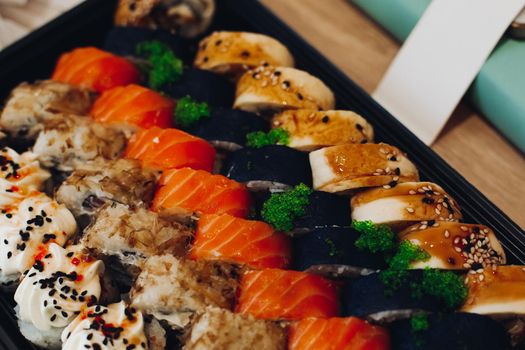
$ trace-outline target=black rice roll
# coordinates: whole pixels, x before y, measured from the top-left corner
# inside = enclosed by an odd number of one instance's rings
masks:
[[[214,147],[230,151],[237,150],[245,146],[246,140],[246,135],[251,132],[260,131],[267,132],[270,128],[269,122],[252,113],[228,108],[216,107],[218,108],[211,108],[211,113],[209,118],[202,118],[195,124],[190,127],[185,129],[189,133],[202,138],[210,142]]]
[[[492,349],[505,350],[510,348],[508,337],[502,325],[489,317],[476,314],[464,313],[452,313],[450,314],[432,314],[428,316],[428,321],[429,325],[428,329],[415,331],[412,328],[409,320],[397,321],[390,326],[392,346],[392,349],[401,350],[484,350]]]
[[[185,68],[181,78],[176,82],[162,88],[163,92],[175,99],[179,99],[188,95],[197,101],[207,103],[212,106],[232,107],[235,93],[235,88],[234,84],[222,76],[218,74],[209,71],[192,68]]]
[[[136,52],[136,48],[139,43],[146,41],[159,41],[165,44],[172,50],[174,54],[189,65],[192,61],[191,45],[189,41],[166,31],[158,29],[157,30],[135,27],[121,27],[117,26],[110,30],[106,38],[104,45],[104,49],[120,56],[138,56]]]
[[[249,189],[253,191],[276,190],[283,190],[302,183],[310,187],[312,186],[312,177],[308,157],[308,153],[301,152],[285,146],[270,145],[259,148],[243,148],[230,154],[223,165],[222,174],[232,179],[246,184]]]
[[[355,246],[355,242],[358,238],[360,234],[350,227],[336,227],[333,226],[316,228],[306,234],[293,237],[293,269],[314,273],[333,278],[346,277],[353,277],[361,275],[366,275],[385,267],[384,258],[380,255],[371,253],[360,249]]]

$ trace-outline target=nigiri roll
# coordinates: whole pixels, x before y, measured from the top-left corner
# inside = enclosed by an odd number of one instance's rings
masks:
[[[219,264],[212,262],[184,260],[178,259],[171,255],[151,256],[145,263],[130,293],[132,306],[160,320],[166,321],[174,328],[184,327],[188,325],[193,315],[204,311],[208,306],[212,306],[231,310],[233,306],[237,284],[236,278],[239,272],[237,268],[223,264]]]
[[[309,154],[314,189],[322,191],[337,193],[345,193],[362,188],[383,186],[385,188],[392,188],[400,183],[410,181],[419,181],[418,171],[412,162],[396,147],[381,143],[379,144],[348,144],[328,147],[314,151]]]
[[[64,330],[61,335],[62,345],[62,350],[93,349],[101,349],[105,348],[120,349],[152,349],[148,345],[148,341],[145,330],[146,326],[145,322],[141,313],[133,308],[129,307],[123,301],[106,306],[94,305],[84,309],[75,318]]]
[[[61,334],[65,327],[73,321],[81,311],[91,304],[97,303],[101,299],[102,293],[101,281],[104,270],[104,264],[83,252],[80,246],[70,246],[65,249],[56,244],[52,243],[48,246],[44,247],[38,255],[35,263],[19,285],[14,296],[17,305],[16,309],[21,333],[34,344],[45,348],[56,349],[61,347]]]
[[[3,131],[8,133],[11,137],[32,140],[36,138],[38,134],[44,127],[46,121],[58,114],[86,115],[91,107],[94,100],[94,94],[85,89],[64,83],[48,80],[38,81],[32,84],[26,83],[22,83],[13,90],[8,98],[0,116],[0,126]]]
[[[155,127],[146,130],[142,130],[136,133],[130,140],[126,149],[124,156],[129,159],[138,159],[144,167],[149,167],[160,170],[177,169],[186,167],[198,170],[212,171],[214,164],[216,151],[208,142],[204,140],[177,129],[163,129]]]
[[[79,87],[91,90],[99,93],[117,86],[122,86],[130,84],[138,83],[140,79],[140,74],[137,68],[130,62],[123,58],[102,50],[92,47],[78,48],[66,53],[62,54],[57,63],[51,79],[58,82],[67,83]]]
[[[152,127],[167,128],[172,126],[173,113],[175,102],[154,91],[138,85],[130,84],[130,85],[117,87],[104,91],[101,95],[95,102],[90,112],[90,116],[97,122],[116,125],[132,131],[143,128],[147,129]]]
[[[384,258],[380,255],[361,250],[355,246],[355,242],[359,237],[359,233],[348,227],[335,227],[322,227],[314,228],[311,232],[294,237],[293,242],[293,265],[294,269],[327,276],[328,277],[348,277],[368,274],[384,267]]]
[[[451,313],[449,314],[432,314],[428,316],[427,325],[426,329],[419,330],[415,331],[410,320],[398,321],[392,324],[390,328],[391,332],[392,345],[392,349],[401,350],[441,350],[445,349],[450,350],[472,350],[495,349],[505,350],[510,348],[508,338],[501,324],[491,318],[479,315],[464,313]]]
[[[52,120],[48,121],[44,129],[39,135],[33,148],[33,151],[42,165],[49,168],[54,168],[60,171],[67,172],[73,171],[77,167],[85,162],[97,160],[110,160],[119,157],[122,153],[126,145],[126,138],[124,134],[118,130],[106,127],[99,123],[95,123],[88,118],[62,115],[56,117]]]
[[[288,110],[275,115],[272,119],[272,128],[283,128],[288,132],[289,140],[288,146],[303,151],[312,151],[324,147],[339,145],[350,143],[364,143],[373,142],[374,138],[373,127],[361,116],[351,111],[338,110],[322,111],[304,109]]]
[[[143,208],[132,207],[116,202],[105,204],[99,211],[91,224],[85,229],[80,242],[96,256],[109,261],[115,259],[129,273],[133,276],[144,259],[154,255],[170,254],[181,257],[186,255],[193,232],[190,228],[179,223],[161,218],[156,213]],[[121,266],[116,267],[112,264],[111,269],[119,269]]]
[[[51,174],[47,171],[41,168],[36,156],[31,152],[26,152],[19,154],[15,151],[7,147],[3,147],[0,151],[0,207],[6,207],[10,204],[14,204],[34,192],[43,190]]]
[[[85,163],[76,168],[59,187],[55,194],[57,201],[64,204],[78,219],[82,216],[91,216],[107,202],[116,202],[128,205],[148,207],[151,203],[159,176],[160,172],[147,168],[143,168],[138,161],[129,159],[117,159],[115,160]]]
[[[235,78],[243,74],[246,70],[255,68],[263,63],[267,63],[273,66],[294,67],[294,60],[291,54],[286,47],[277,40],[266,35],[247,32],[239,32],[217,31],[200,41],[197,54],[194,61],[194,66],[198,68],[208,70]]]
[[[290,109],[302,109],[325,110],[333,109],[335,105],[335,98],[331,90],[322,81],[306,72],[297,69],[286,67],[273,67],[268,64],[264,64],[254,69],[248,71],[237,81],[237,86],[234,107],[251,112],[269,112],[280,111]]]
[[[179,0],[175,1],[165,0],[119,0],[115,16],[115,24],[121,26],[143,27],[155,29],[162,28],[175,34],[176,33],[188,38],[195,37],[202,33],[207,29],[211,22],[215,11],[215,0]]]
[[[276,231],[269,225],[263,222],[237,218],[227,214],[220,215],[202,215],[199,220],[189,257],[196,260],[216,260],[245,265],[251,268],[287,268],[291,259],[291,245],[288,237],[281,233]]]
[[[35,264],[39,265],[38,260],[41,251],[45,251],[47,245],[54,242],[59,245],[64,245],[69,238],[76,233],[77,226],[73,216],[69,210],[44,194],[36,192],[18,202],[3,207],[0,217],[0,282],[3,287],[11,287],[16,283],[21,275]]]
[[[274,269],[265,269],[258,271],[248,271],[243,274],[240,281],[236,311],[242,314],[251,315],[256,318],[272,320],[298,320],[309,317],[315,317],[326,318],[338,316],[338,291],[335,283],[320,276],[302,272]]]
[[[244,148],[231,153],[225,161],[221,173],[228,177],[240,182],[245,183],[250,190],[259,191],[270,189],[275,190],[283,190],[302,183],[311,186],[312,182],[311,173],[308,162],[308,155],[304,153],[285,146],[273,145],[257,148]]]
[[[409,241],[424,250],[430,255],[430,259],[425,261],[419,261],[412,264],[410,268],[424,268],[426,267],[444,269],[469,269],[476,270],[506,263],[506,255],[500,243],[491,229],[483,225],[479,225],[450,222],[424,221],[406,229],[399,234],[400,239]]]
[[[159,181],[159,185],[152,204],[152,210],[156,211],[165,216],[171,216],[185,223],[189,222],[194,218],[204,214],[227,214],[238,217],[246,217],[250,207],[250,194],[242,184],[220,175],[214,175],[204,171],[187,168],[166,170]]]
[[[330,318],[326,319],[318,318],[306,318],[291,324],[289,329],[288,350],[316,350],[320,349],[333,350],[390,350],[390,339],[388,331],[378,326],[372,325],[365,321],[355,317],[347,318]]]
[[[462,219],[462,215],[459,207],[455,200],[438,185],[430,182],[404,182],[393,187],[372,189],[356,194],[352,199],[351,203],[353,220],[361,221],[370,220],[377,224],[386,224],[395,228],[402,229],[419,222],[426,221],[426,223],[421,223],[419,228],[423,228],[434,225],[439,221],[448,221],[455,222]]]
[[[187,341],[184,346],[184,350],[198,350],[209,349],[220,350],[243,349],[286,350],[286,333],[284,328],[273,322],[261,320],[257,320],[250,316],[236,314],[226,310],[214,307],[207,307],[203,313],[197,315],[192,322],[190,333]]]

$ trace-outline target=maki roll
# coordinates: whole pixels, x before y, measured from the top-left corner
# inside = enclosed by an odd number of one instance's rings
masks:
[[[50,349],[59,349],[61,344],[61,333],[77,316],[87,306],[98,302],[102,296],[101,282],[104,271],[104,265],[101,261],[95,260],[90,256],[85,254],[80,246],[70,246],[65,249],[56,244],[52,243],[40,252],[33,267],[28,272],[16,290],[14,297],[17,304],[16,308],[19,326],[22,334],[30,341],[39,346]]]
[[[294,220],[294,229],[289,233],[303,233],[308,232],[317,228],[328,227],[334,227],[337,231],[337,227],[347,226],[351,223],[350,214],[350,203],[348,198],[321,191],[314,191],[310,194],[308,204],[305,208],[304,214]]]
[[[138,70],[132,63],[125,59],[94,47],[84,47],[75,49],[73,51],[62,54],[57,63],[51,79],[58,82],[67,83],[79,87],[91,90],[99,93],[117,86],[123,86],[140,82],[140,74]]]
[[[413,163],[396,147],[381,143],[379,144],[348,144],[329,147],[309,153],[314,189],[334,193],[347,193],[361,188],[382,186],[389,189],[394,187],[399,183],[419,180],[419,174]]]
[[[352,199],[351,203],[353,220],[361,221],[370,220],[377,224],[385,224],[398,229],[403,229],[413,224],[420,222],[419,230],[430,226],[439,225],[439,222],[444,221],[456,222],[462,219],[461,211],[456,201],[437,184],[429,182],[404,182],[393,187],[372,189],[358,193]]]
[[[299,109],[297,110],[288,110],[275,115],[272,119],[272,128],[284,128],[288,133],[289,147],[304,151],[313,151],[323,147],[339,145],[351,143],[364,143],[373,142],[373,127],[362,117],[354,112],[341,110],[321,111],[305,109]]]
[[[506,263],[506,256],[504,251],[493,231],[486,226],[453,222],[424,221],[406,229],[399,234],[400,239],[409,241],[424,250],[430,255],[430,259],[423,261],[417,261],[410,266],[413,268],[424,268],[426,267],[444,269],[469,269],[476,270]]]
[[[335,227],[319,227],[306,234],[297,236],[293,238],[293,265],[294,269],[327,276],[328,277],[349,277],[369,274],[376,270],[384,267],[384,258],[380,255],[361,250],[356,247],[355,243],[360,234],[351,228],[347,227]]]
[[[111,344],[111,348],[134,349],[155,349],[148,346],[148,341],[145,330],[146,326],[145,322],[141,313],[125,304],[122,300],[121,302],[106,306],[94,305],[82,310],[74,320],[66,327],[61,335],[62,343],[62,350],[93,349],[102,349],[103,346]]]
[[[234,78],[237,78],[247,70],[255,68],[263,63],[269,64],[273,66],[294,67],[294,60],[291,54],[285,46],[275,39],[266,35],[246,32],[237,32],[217,31],[200,41],[198,51],[194,61],[194,66],[198,68],[208,70]]]
[[[68,209],[54,201],[45,194],[36,192],[17,202],[4,207],[0,216],[0,265],[0,284],[8,290],[15,285],[22,274],[34,265],[39,266],[36,260],[41,259],[40,253],[47,250],[47,246],[52,243],[59,245],[64,245],[68,239],[76,233],[77,226],[73,216]]]
[[[92,122],[89,118],[63,115],[48,121],[44,129],[39,135],[33,148],[33,151],[42,165],[49,168],[54,168],[63,172],[68,172],[72,171],[79,166],[89,161],[102,160],[110,160],[120,157],[126,145],[126,136],[121,132],[112,128],[108,128],[101,124]]]
[[[164,216],[172,217],[187,224],[202,214],[227,214],[238,217],[246,217],[250,207],[250,195],[246,188],[241,184],[220,175],[214,175],[204,171],[187,168],[169,170],[164,172],[159,182],[159,186],[155,194],[151,209],[158,212]]]
[[[171,255],[152,256],[147,259],[130,293],[132,306],[147,314],[154,316],[157,320],[164,320],[175,329],[187,326],[194,314],[203,312],[209,306],[231,310],[233,306],[237,284],[238,269],[230,265],[203,261],[195,261],[178,259]]]
[[[286,67],[273,67],[268,64],[264,64],[254,69],[248,71],[237,81],[237,86],[234,107],[245,111],[266,113],[291,109],[303,109],[326,110],[333,109],[335,105],[335,98],[331,90],[322,81],[306,72],[297,69]]]
[[[91,216],[107,202],[116,202],[128,205],[148,207],[151,203],[160,172],[146,168],[142,168],[138,160],[118,159],[116,160],[85,163],[75,169],[58,188],[55,195],[58,202],[63,203],[78,218],[85,216]]]
[[[205,31],[211,23],[215,10],[215,0],[119,0],[115,16],[115,24],[120,26],[143,27],[154,29],[158,28],[162,28],[172,33],[176,33],[189,38],[197,36]]]
[[[272,189],[273,190],[283,190],[302,183],[311,186],[312,182],[311,174],[308,162],[308,155],[304,153],[285,146],[274,145],[270,145],[259,148],[244,148],[231,153],[226,159],[221,173],[228,177],[240,182],[245,183],[250,190],[257,191]]]
[[[26,83],[22,83],[13,90],[8,98],[0,116],[0,125],[1,129],[14,139],[33,140],[37,137],[39,132],[43,129],[47,120],[61,114],[86,115],[91,107],[94,100],[94,94],[85,89],[64,83],[48,80],[38,81],[32,84]]]
[[[288,237],[281,233],[276,231],[269,225],[263,222],[242,219],[225,214],[220,215],[202,215],[199,220],[189,257],[196,260],[216,260],[239,264],[255,269],[266,268],[287,268],[291,259],[291,245]]]
[[[392,349],[401,350],[440,350],[444,349],[453,350],[472,350],[495,349],[505,350],[510,348],[508,338],[501,324],[491,318],[473,314],[465,313],[452,313],[448,314],[430,314],[425,322],[425,329],[415,330],[412,322],[407,320],[394,322],[390,327],[391,333],[392,345]]]
[[[259,319],[276,320],[298,320],[310,317],[328,318],[337,316],[339,309],[337,288],[335,283],[320,276],[301,272],[276,269],[265,269],[258,271],[247,271],[241,277],[236,308],[236,312],[247,315],[251,315]]]
[[[190,350],[213,349],[218,350],[241,349],[286,350],[286,333],[284,328],[273,322],[261,320],[257,320],[251,316],[235,314],[227,310],[214,307],[208,307],[202,313],[198,314],[192,322],[190,333],[184,347],[185,350]]]

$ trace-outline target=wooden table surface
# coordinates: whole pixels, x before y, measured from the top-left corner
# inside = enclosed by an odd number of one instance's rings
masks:
[[[400,47],[399,43],[364,14],[344,0],[260,0],[367,91],[372,93]],[[513,146],[479,114],[465,103],[461,103],[432,147],[441,156],[523,228],[525,228],[525,156]]]

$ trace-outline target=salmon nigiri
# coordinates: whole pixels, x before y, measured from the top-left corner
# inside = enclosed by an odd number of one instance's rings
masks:
[[[206,141],[177,129],[161,129],[157,127],[138,131],[130,140],[125,153],[125,158],[141,160],[143,166],[163,170],[168,169],[188,167],[192,169],[210,171],[213,169],[215,158],[215,149]]]
[[[286,268],[290,262],[291,254],[291,248],[289,238],[282,233],[276,231],[269,225],[263,222],[242,219],[226,214],[220,215],[204,215],[200,217],[193,244],[190,253],[191,259],[222,260],[243,264],[253,268]]]
[[[176,216],[185,221],[194,214],[221,214],[226,213],[238,217],[246,217],[249,211],[250,203],[249,193],[243,185],[220,175],[214,175],[205,171],[186,168],[180,169],[172,169],[164,172],[159,181],[159,187],[155,194],[152,206],[152,210],[163,213]]]
[[[302,272],[274,269],[265,269],[258,271],[249,271],[243,274],[240,282],[239,295],[236,312],[252,315],[257,318],[273,320],[298,320],[309,317],[330,318],[338,315],[338,295],[335,283],[320,276]]]
[[[288,350],[386,350],[390,349],[390,341],[388,332],[384,329],[380,327],[372,325],[365,321],[355,317],[341,318],[335,318],[326,319],[316,318],[306,318],[292,324],[289,329]]]
[[[175,104],[173,100],[169,99],[154,91],[138,85],[131,84],[126,86],[119,86],[103,92],[101,96],[96,100],[91,110],[90,114],[96,121],[104,123],[110,123],[127,124],[141,128],[150,128],[154,126],[162,128],[168,128],[172,126],[173,113]]]
[[[84,47],[62,54],[58,61],[52,76],[52,80],[70,84],[100,92],[110,89],[117,86],[121,86],[139,82],[140,78],[140,74],[137,68],[130,62],[123,58],[102,50],[92,47]]]

